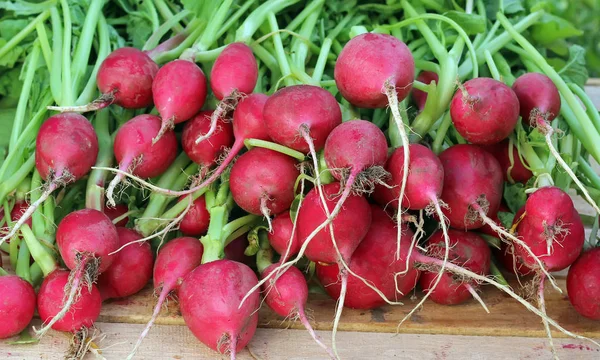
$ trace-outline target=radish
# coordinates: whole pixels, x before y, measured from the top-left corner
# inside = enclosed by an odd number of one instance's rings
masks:
[[[414,88],[416,89],[412,89],[412,97],[417,106],[418,110],[423,112],[427,98],[427,93],[421,90]],[[416,80],[421,82],[425,84],[429,84],[435,81],[436,83],[439,81],[439,77],[437,73],[430,71],[422,71],[418,76]]]
[[[108,217],[103,213],[94,209],[83,209],[71,213],[62,219],[56,231],[56,242],[58,249],[65,264],[72,271],[68,276],[68,282],[63,285],[62,280],[58,281],[48,289],[50,299],[46,314],[52,314],[51,318],[44,317],[45,326],[36,332],[40,337],[50,328],[61,330],[63,325],[54,326],[62,321],[65,316],[78,301],[78,297],[89,289],[96,280],[98,275],[107,270],[114,260],[109,254],[117,250],[119,243],[119,238],[116,228]],[[60,301],[50,296],[57,296],[59,285],[61,290],[65,289],[64,294],[60,293]],[[58,304],[62,304],[60,311],[53,311]],[[98,290],[94,287],[95,292],[99,295]],[[64,331],[79,330],[77,329],[70,329]],[[63,279],[62,275],[56,279]],[[44,281],[50,281],[47,277]],[[86,293],[94,292],[91,290]]]
[[[450,240],[450,250],[449,261],[478,274],[485,275],[489,273],[491,258],[491,252],[485,241],[474,233],[449,229],[448,236]],[[475,282],[463,280],[455,280],[451,273],[445,272],[441,275],[442,279],[434,289],[432,287],[436,277],[439,276],[437,272],[432,272],[426,271],[421,274],[420,283],[424,291],[430,292],[430,298],[436,303],[448,305],[456,305],[464,302],[472,296],[478,298],[476,291],[477,285]],[[428,254],[433,257],[439,258],[443,258],[445,245],[443,235],[441,231],[437,231],[428,239]]]
[[[183,149],[190,159],[207,170],[216,163],[227,148],[231,147],[234,141],[234,136],[231,122],[225,121],[224,117],[219,118],[217,124],[219,130],[211,135],[210,138],[196,144],[197,137],[201,134],[208,131],[210,124],[212,111],[202,111],[185,124],[181,139]],[[195,191],[179,192],[177,195],[184,195]]]
[[[477,232],[485,234],[490,236],[497,237],[498,237],[498,233],[489,225],[485,223],[482,227],[476,230]],[[505,202],[501,202],[498,208],[498,212],[511,212],[509,208],[503,203]],[[495,215],[489,217],[493,222],[499,226],[503,226],[499,218],[497,212]]]
[[[199,236],[204,234],[208,229],[210,219],[210,215],[206,206],[206,201],[204,196],[200,196],[194,201],[192,205],[183,217],[179,225],[179,230],[184,234],[188,236]],[[179,201],[186,201],[187,197],[181,197]]]
[[[515,255],[515,251],[513,245],[502,242],[501,245],[501,249],[495,251],[496,257],[504,267],[507,270],[511,273],[517,276],[525,276],[530,275],[534,273],[534,271],[528,267],[524,262],[522,258]]]
[[[310,152],[313,157],[317,152],[322,149],[330,132],[343,121],[340,107],[334,96],[326,90],[319,87],[308,85],[295,85],[283,88],[274,93],[265,103],[263,113],[264,121],[269,137],[275,142],[301,152],[306,153]],[[314,146],[314,151],[310,149]]]
[[[229,260],[224,259],[209,262],[199,266],[188,274],[184,279],[179,290],[180,308],[184,321],[195,337],[212,349],[221,353],[229,352],[233,360],[237,352],[244,348],[254,335],[258,321],[259,294],[254,290],[247,301],[240,305],[242,298],[258,281],[253,271],[247,265]]]
[[[149,243],[145,242],[134,246],[128,246],[110,257],[114,258],[110,267],[98,277],[98,282],[97,286],[101,294],[103,300],[114,298],[123,298],[135,294],[144,288],[152,276],[152,269],[154,260],[151,247]],[[134,230],[122,227],[117,227],[117,231],[119,238],[119,247],[142,238],[142,236]]]
[[[64,294],[69,292],[69,288],[73,289],[71,282],[71,274],[67,271],[58,269],[54,271],[45,278],[39,290],[37,300],[37,306],[40,317],[44,323],[51,324],[54,330],[74,333],[86,328],[91,327],[100,314],[102,300],[100,293],[95,285],[90,283],[81,290],[77,297],[73,299],[68,311],[62,316],[59,315],[64,311],[65,307],[63,302]]]
[[[583,253],[570,267],[567,278],[567,288],[569,300],[578,313],[588,318],[595,320],[600,320],[600,248],[593,248]]]
[[[104,213],[113,221],[119,218],[121,218],[115,225],[115,226],[120,227],[125,227],[129,221],[129,217],[121,217],[125,215],[129,210],[127,204],[117,204],[113,207],[107,206],[104,207]]]
[[[211,137],[217,127],[217,120],[236,108],[238,102],[244,95],[252,93],[258,79],[258,65],[250,47],[242,42],[236,42],[227,45],[216,59],[211,71],[211,88],[215,96],[220,102],[211,117],[210,128],[205,134],[198,137],[194,142],[199,143]]]
[[[234,201],[243,209],[250,214],[263,215],[269,220],[271,214],[276,215],[290,208],[295,196],[294,185],[300,173],[296,167],[297,161],[291,157],[273,150],[258,147],[252,149],[240,156],[231,169],[230,178],[230,188]]]
[[[203,252],[203,247],[199,240],[191,237],[179,237],[168,242],[159,252],[154,264],[153,279],[155,292],[159,293],[158,299],[151,318],[144,329],[130,354],[127,359],[132,359],[143,340],[146,336],[157,318],[164,303],[170,295],[178,294],[181,301],[183,296],[180,292],[180,287],[185,276],[189,273],[201,263]]]
[[[267,236],[270,244],[277,253],[285,257],[280,260],[283,263],[290,257],[295,255],[299,252],[301,245],[298,240],[297,233],[293,232],[293,223],[289,212],[282,212],[276,216],[272,221],[272,231],[269,232]]]
[[[519,100],[521,115],[524,121],[537,128],[540,133],[544,135],[545,141],[551,153],[563,169],[570,177],[578,187],[589,204],[600,214],[600,208],[592,198],[585,187],[559,153],[552,142],[552,135],[556,132],[551,123],[558,115],[561,107],[561,101],[559,92],[552,80],[545,75],[537,73],[526,73],[517,78],[513,84],[513,88]]]
[[[177,155],[177,139],[173,131],[166,131],[157,142],[153,143],[152,139],[157,135],[161,127],[161,121],[158,116],[142,114],[133,118],[120,127],[114,139],[114,153],[119,165],[119,169],[123,172],[130,172],[136,176],[143,178],[150,178],[155,177],[163,173],[171,164],[175,159]],[[115,206],[115,202],[113,198],[113,193],[116,186],[121,182],[124,177],[123,173],[117,173],[107,188],[107,196],[109,205]]]
[[[234,239],[225,247],[224,252],[224,258],[233,261],[242,263],[249,266],[255,266],[255,261],[254,257],[246,255],[245,252],[249,244],[247,237],[247,234],[244,234]]]
[[[36,306],[36,294],[34,289],[30,283],[15,275],[5,275],[0,277],[0,320],[0,339],[8,338],[17,335],[26,328],[33,318]]]
[[[0,239],[0,244],[14,236],[19,229],[31,216],[35,211],[57,188],[74,182],[87,174],[95,163],[98,153],[98,140],[93,127],[87,119],[78,113],[61,113],[48,118],[41,126],[36,139],[35,156],[37,170],[46,182],[46,187],[38,199],[31,204],[12,228],[9,233]]]
[[[128,109],[139,109],[149,107],[152,103],[152,87],[153,81],[159,69],[158,65],[144,52],[132,47],[124,47],[115,50],[104,59],[98,70],[96,78],[98,88],[102,95],[97,99],[88,105],[69,107],[57,107],[51,106],[47,109],[62,111],[84,112],[100,110],[114,103]]]
[[[366,235],[353,254],[348,265],[353,272],[363,277],[383,293],[386,298],[397,300],[410,292],[415,286],[418,280],[420,271],[415,268],[413,261],[406,261],[409,257],[412,232],[407,226],[402,231],[400,258],[395,257],[397,226],[384,211],[375,205],[371,205],[372,223]],[[351,308],[362,309],[371,309],[379,307],[386,303],[383,297],[356,277],[349,277],[347,288],[348,295],[345,305]],[[316,273],[328,294],[335,299],[340,298],[341,286],[338,277],[340,270],[338,265],[332,265],[316,263]]]
[[[488,152],[474,145],[464,145],[458,144],[445,150],[438,156],[444,167],[444,185],[441,199],[448,205],[448,209],[443,209],[444,214],[449,220],[451,227],[468,230],[480,228],[490,216],[494,216],[497,212],[502,198],[503,182],[500,166],[495,158]]]
[[[16,201],[10,213],[11,222],[15,223],[19,221],[19,220],[28,209],[29,205],[26,201]],[[24,224],[28,224],[31,228],[32,222],[31,216],[30,218],[26,220]],[[3,234],[6,231],[8,234],[9,228],[4,226],[1,230]],[[4,210],[0,208],[0,219],[4,218]],[[10,244],[10,239],[7,239],[6,242]]]
[[[527,164],[520,158],[518,148],[508,140],[506,139],[496,144],[481,146],[493,155],[499,163],[503,172],[504,180],[511,183],[519,182],[525,184],[534,174],[527,168]]]
[[[194,63],[190,61],[178,59],[170,62],[160,68],[154,79],[152,86],[153,101],[162,119],[162,124],[160,130],[153,140],[155,144],[162,136],[166,132],[174,127],[174,125],[190,119],[203,107],[207,94],[206,78],[202,70]]]
[[[505,139],[514,130],[519,118],[519,101],[514,91],[509,87],[501,82],[491,78],[480,77],[472,79],[462,84],[455,94],[450,105],[450,112],[453,124],[460,135],[473,144],[495,144]]]

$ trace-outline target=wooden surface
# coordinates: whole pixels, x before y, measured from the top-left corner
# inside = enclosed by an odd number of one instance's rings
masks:
[[[487,315],[475,300],[453,307],[438,305],[428,301],[424,307],[398,329],[397,325],[422,294],[403,299],[405,306],[385,307],[367,311],[344,309],[337,338],[342,359],[495,359],[552,359],[540,320],[508,296],[485,285],[482,296],[491,313]],[[151,288],[149,287],[139,294],[128,299],[106,302],[96,326],[106,336],[99,344],[102,356],[108,359],[124,359],[133,345],[148,319],[154,304]],[[298,323],[284,321],[263,306],[260,311],[259,329],[249,346],[239,355],[238,359],[325,359],[324,353],[311,339]],[[209,359],[221,357],[197,341],[185,326],[175,303],[171,302],[163,311],[138,354],[137,359]],[[37,345],[10,345],[0,340],[0,359],[60,359],[68,346],[69,336],[58,332],[52,331]],[[548,314],[568,330],[600,340],[600,323],[583,318],[572,309],[565,295],[560,295],[547,286],[546,295]],[[600,359],[600,349],[587,342],[566,338],[562,334],[554,332],[556,348],[561,359]],[[308,307],[313,310],[313,325],[326,342],[330,342],[334,301],[321,296],[312,296]],[[600,80],[592,80],[586,90],[600,109]],[[576,204],[580,212],[593,215],[593,210],[578,199]],[[564,289],[564,277],[557,279]],[[39,320],[35,320],[33,325],[39,325]]]

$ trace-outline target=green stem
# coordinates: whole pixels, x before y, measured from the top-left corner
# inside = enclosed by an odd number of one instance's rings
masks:
[[[579,165],[579,169],[595,188],[600,189],[600,177],[596,172],[585,159],[581,156],[577,157],[577,161]]]
[[[38,23],[36,26],[36,30],[38,38],[46,64],[49,72],[52,71],[52,50],[48,38],[45,26],[43,23]]]
[[[154,0],[154,4],[161,16],[167,21],[173,17],[174,16],[173,14],[166,3],[162,0]],[[172,25],[172,29],[176,32],[181,32],[183,31],[183,27],[177,22]]]
[[[41,195],[42,184],[42,180],[41,176],[36,169],[33,173],[31,183],[30,203],[33,203],[39,199]],[[38,208],[31,216],[32,222],[32,228],[35,234],[38,236],[45,233],[45,221],[42,214],[43,210],[42,208]],[[31,250],[32,249],[30,245]]]
[[[27,244],[24,242],[20,244],[19,250],[17,264],[15,271],[18,276],[31,283],[32,283],[30,272],[30,259],[31,255]]]
[[[298,0],[268,0],[255,9],[245,20],[240,27],[236,30],[235,41],[241,41],[239,42],[249,43],[252,37],[258,29],[265,21],[270,13],[277,13],[287,7],[288,7],[300,1]]]
[[[232,26],[238,22],[238,21],[248,10],[257,0],[247,0],[234,14],[229,17],[227,21],[218,32],[216,36],[217,39],[221,38]]]
[[[200,240],[202,242],[204,249],[202,260],[202,264],[218,260],[224,258],[224,239],[222,235],[222,229],[226,224],[229,213],[227,207],[223,205],[219,206],[216,206],[209,210],[210,216],[210,221],[207,235],[203,236]]]
[[[509,286],[508,282],[506,280],[501,272],[497,266],[494,260],[493,259],[490,263],[490,272],[491,274],[497,282],[505,286]]]
[[[89,6],[86,10],[86,16],[75,49],[71,68],[73,79],[72,87],[75,92],[79,94],[80,88],[80,83],[87,70],[91,49],[97,25],[105,3],[105,0],[98,0],[94,1],[91,1]]]
[[[60,1],[62,9],[64,27],[63,38],[62,57],[61,61],[62,65],[62,84],[61,91],[62,89],[63,103],[60,105],[73,105],[75,101],[73,91],[73,84],[71,74],[71,63],[72,29],[72,23],[70,13],[70,9],[67,0],[62,0]]]
[[[17,188],[22,181],[26,179],[33,169],[35,165],[35,154],[32,154],[27,160],[11,177],[4,181],[0,185],[0,203],[3,203],[7,195]]]
[[[9,273],[1,267],[0,268],[0,276],[4,276],[9,275]]]
[[[24,28],[18,33],[9,40],[0,50],[0,59],[1,59],[24,39],[35,30],[38,23],[41,23],[47,19],[50,15],[50,10],[46,10],[41,13]]]
[[[234,0],[223,0],[221,4],[217,10],[212,16],[207,26],[198,42],[194,45],[192,51],[197,52],[201,52],[209,49],[214,43],[217,39],[217,33],[222,26],[225,21],[227,15]]]
[[[317,0],[315,1],[310,1],[308,5],[289,23],[286,29],[290,31],[295,31],[299,26],[303,24],[308,17],[313,14],[318,9],[323,5],[324,1],[322,0]],[[287,33],[282,35],[282,40],[286,40],[289,35]]]
[[[234,220],[225,225],[222,230],[223,237],[227,238],[239,229],[243,227],[259,221],[261,217],[251,214],[249,214]]]
[[[45,276],[47,276],[59,267],[55,259],[39,241],[26,223],[21,228],[21,232],[26,243],[30,250],[32,256],[35,261],[40,267]]]
[[[305,156],[303,153],[275,143],[257,139],[246,139],[244,142],[245,146],[250,149],[253,147],[260,147],[268,149],[282,153],[287,155],[300,161],[305,161]]]
[[[80,95],[76,100],[75,105],[84,105],[91,102],[96,94],[96,79],[98,71],[103,61],[110,54],[110,48],[109,29],[105,17],[100,13],[98,24],[98,39],[99,47],[96,58],[96,62],[88,80]]]
[[[437,154],[441,153],[443,149],[442,149],[445,137],[452,123],[452,119],[448,110],[444,116],[442,122],[439,127],[432,147],[434,152]]]
[[[597,109],[595,105],[591,100],[585,91],[585,90],[576,84],[572,83],[569,83],[568,86],[583,103],[586,109],[586,111],[593,123],[597,131],[600,131],[600,114]]]
[[[496,80],[501,81],[500,76],[499,70],[498,70],[490,52],[486,49],[484,52],[484,54],[486,61],[488,67],[491,73],[493,78]]]
[[[15,237],[10,241],[9,248],[9,257],[10,263],[12,268],[15,269],[17,265],[19,248],[22,241],[20,237]]]
[[[279,65],[276,58],[272,55],[269,51],[259,44],[253,43],[251,47],[254,53],[260,60],[272,73],[276,74],[276,76],[281,76],[280,72]]]
[[[433,62],[424,60],[415,59],[415,67],[422,70],[434,72],[439,74],[440,70],[440,66],[437,64]]]
[[[93,123],[98,139],[99,150],[95,166],[98,167],[111,167],[113,162],[113,142],[109,130],[109,109],[104,109],[96,113]],[[104,170],[93,169],[89,175],[86,192],[86,208],[95,209],[103,212],[105,202],[105,182],[108,175],[108,171]]]
[[[291,72],[290,65],[287,58],[284,47],[283,46],[281,37],[279,33],[279,29],[275,15],[272,11],[267,16],[271,31],[274,32],[273,37],[273,41],[275,48],[275,54],[279,64],[282,75],[284,79],[284,83],[288,86],[295,85],[291,77],[290,78]]]
[[[305,71],[305,64],[309,49],[308,45],[303,41],[297,38],[292,41],[291,47],[292,59],[293,62],[300,70]],[[310,39],[319,18],[324,0],[319,0],[312,3],[311,4],[317,3],[318,6],[310,14],[302,24],[299,34],[302,38]]]
[[[58,104],[63,104],[62,99],[63,99],[61,90],[62,86],[62,69],[61,62],[63,42],[63,29],[59,11],[55,6],[51,10],[52,38],[52,61],[50,75],[50,86],[53,99]]]
[[[156,29],[153,33],[148,39],[142,48],[143,51],[147,51],[155,48],[159,45],[160,41],[168,31],[169,32],[175,25],[179,24],[179,21],[184,18],[191,14],[191,12],[187,10],[183,10],[183,11],[168,19]]]
[[[273,264],[274,253],[269,243],[268,238],[266,235],[266,231],[260,229],[258,233],[259,245],[259,249],[256,255],[256,259],[257,269],[260,274],[269,266]]]

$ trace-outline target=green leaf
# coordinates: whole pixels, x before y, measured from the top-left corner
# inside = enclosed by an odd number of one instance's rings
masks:
[[[127,32],[131,40],[133,47],[138,48],[142,48],[147,40],[151,36],[153,32],[152,25],[151,21],[147,18],[136,13],[132,13],[128,16],[130,20],[127,26]]]
[[[38,3],[22,1],[23,0],[18,0],[16,1],[4,1],[0,2],[0,8],[5,10],[14,12],[14,15],[32,15],[40,13],[56,5],[56,1],[45,1]]]
[[[502,225],[505,229],[510,229],[514,220],[515,214],[510,212],[505,212],[499,211],[497,215]]]
[[[532,26],[532,39],[542,44],[549,44],[557,40],[581,35],[584,33],[577,28],[570,22],[558,16],[545,13],[538,23]]]
[[[485,3],[486,15],[488,19],[492,20],[496,20],[496,12],[501,11],[506,15],[511,15],[525,10],[523,4],[523,0],[492,0]]]
[[[10,68],[12,68],[20,59],[24,51],[22,47],[17,45],[9,51],[2,57],[0,59],[0,66],[4,66]],[[0,49],[8,42],[4,38],[0,38]]]
[[[7,342],[7,344],[12,345],[34,344],[36,344],[40,340],[36,337],[31,336],[31,335],[28,328],[27,328],[21,332],[18,339],[13,341]]]
[[[565,66],[561,68],[558,72],[561,76],[566,82],[571,82],[583,87],[587,81],[589,76],[586,66],[586,62],[585,55],[586,52],[584,48],[578,45],[572,45],[569,49],[569,58]]]
[[[22,82],[19,78],[20,72],[20,68],[14,68],[4,72],[0,72],[0,95],[6,97],[19,98],[22,86]]]
[[[515,213],[523,206],[524,206],[527,199],[527,195],[525,192],[525,186],[520,183],[513,184],[505,183],[504,192],[504,198],[507,205],[510,210]]]
[[[463,28],[468,35],[472,35],[485,32],[486,28],[486,21],[484,17],[480,15],[474,14],[467,14],[462,12],[454,11],[447,11],[444,15],[453,20],[459,25]]]

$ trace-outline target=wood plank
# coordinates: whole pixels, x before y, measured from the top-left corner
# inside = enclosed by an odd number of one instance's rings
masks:
[[[400,334],[400,335],[373,333],[341,332],[336,336],[341,358],[353,360],[372,359],[388,359],[392,358],[422,360],[437,360],[454,359],[469,360],[492,359],[497,360],[530,359],[550,359],[550,353],[546,339],[540,338],[467,336]],[[305,331],[293,330],[258,329],[252,341],[238,356],[239,360],[260,359],[268,360],[289,359],[325,359],[324,352],[316,345]],[[157,325],[149,334],[135,359],[203,359],[228,358],[217,354],[196,340],[186,327],[179,326]],[[68,336],[51,330],[38,345],[5,345],[0,342],[0,358],[29,359],[60,359],[68,345]],[[104,357],[109,360],[126,358],[144,325],[100,323],[96,326],[107,336],[98,344]],[[585,342],[569,339],[555,339],[559,358],[585,360],[598,359],[600,352]],[[330,342],[329,332],[318,331],[325,342]],[[95,359],[90,354],[86,359]]]

